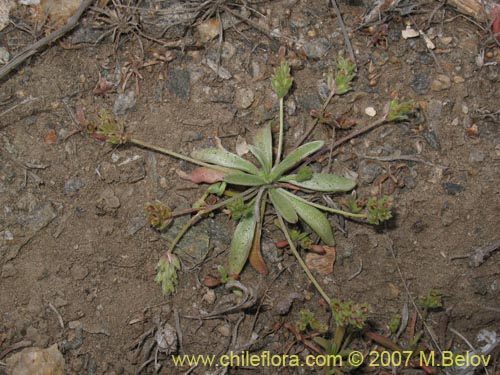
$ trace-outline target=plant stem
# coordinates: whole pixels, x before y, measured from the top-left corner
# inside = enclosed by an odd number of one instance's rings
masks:
[[[166,253],[172,253],[177,245],[189,228],[197,222],[201,218],[206,214],[218,209],[239,198],[246,199],[251,197],[256,194],[257,189],[249,189],[230,198],[226,200],[217,203],[211,206],[194,209],[187,209],[172,213],[172,217],[178,216],[196,211],[197,210],[197,214],[190,219],[184,226],[175,238]]]
[[[337,209],[332,208],[312,202],[305,199],[301,197],[291,193],[289,191],[285,190],[284,192],[289,195],[309,205],[317,208],[321,210],[348,217],[365,219],[367,218],[367,214],[357,214]]]
[[[282,150],[283,144],[284,121],[284,99],[282,96],[279,100],[279,131],[278,148],[277,155],[275,163],[275,167],[280,163],[281,159]]]
[[[132,138],[127,141],[128,142],[144,148],[156,151],[188,162],[205,167],[212,169],[217,170],[224,172],[228,172],[228,169],[220,166],[209,164],[193,158],[189,157],[167,149],[136,139]]]
[[[328,304],[330,307],[331,300],[320,285],[311,272],[303,260],[290,237],[286,226],[281,215],[277,214],[280,225],[283,232],[292,252],[309,279],[311,281],[322,297]]]
[[[177,235],[168,249],[167,252],[168,253],[172,254],[179,241],[180,241],[186,232],[188,231],[191,226],[195,224],[198,220],[200,220],[205,212],[204,211],[200,211],[188,221]]]
[[[308,137],[312,132],[317,125],[320,119],[321,118],[315,118],[312,124],[308,127],[304,133],[295,144],[293,148],[294,149],[299,147]],[[323,117],[327,107],[331,101],[336,92],[336,88],[334,86],[334,89],[330,91],[330,93],[328,97],[323,104],[319,115]]]
[[[303,164],[308,164],[312,161],[316,161],[321,156],[327,152],[331,152],[335,149],[341,145],[358,136],[373,129],[378,126],[387,122],[387,114],[384,114],[384,116],[378,120],[373,123],[366,126],[350,133],[344,137],[336,141],[329,147],[325,146],[320,150],[306,160]]]

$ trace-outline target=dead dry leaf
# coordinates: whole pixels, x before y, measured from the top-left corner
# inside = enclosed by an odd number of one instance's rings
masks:
[[[325,253],[324,255],[320,255],[315,253],[308,253],[305,258],[305,262],[309,269],[313,271],[316,271],[320,274],[325,276],[328,275],[333,274],[333,267],[335,263],[336,259],[336,250],[335,246],[323,246]]]
[[[55,131],[56,130],[49,130],[49,131],[45,137],[44,142],[44,143],[48,145],[56,143],[58,139],[57,135]]]

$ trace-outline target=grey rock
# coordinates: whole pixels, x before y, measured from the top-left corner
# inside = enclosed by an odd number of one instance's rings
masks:
[[[78,44],[87,43],[95,43],[102,34],[102,32],[100,29],[91,27],[90,25],[79,26],[74,32],[72,32],[70,38],[69,36],[70,43],[74,45]]]
[[[4,47],[0,47],[0,64],[6,64],[10,59],[10,54],[8,50]]]
[[[474,291],[474,293],[484,296],[488,294],[488,286],[485,280],[481,279],[473,279],[471,283],[471,285]]]
[[[305,53],[308,58],[313,59],[318,59],[324,56],[327,52],[330,47],[330,44],[327,38],[320,38],[315,40],[305,43],[303,48]]]
[[[239,88],[241,89],[237,89],[235,94],[234,101],[235,106],[239,109],[247,109],[251,106],[255,99],[255,95],[253,91],[249,88]]]
[[[127,232],[129,235],[133,235],[136,233],[141,229],[147,224],[147,220],[146,217],[142,216],[138,216],[131,219],[128,224]]]
[[[438,137],[435,131],[431,129],[427,128],[426,129],[423,134],[423,136],[426,141],[432,149],[436,150],[440,150],[441,148],[440,142]]]
[[[451,80],[448,76],[443,74],[439,74],[432,82],[431,85],[431,89],[434,91],[442,91],[450,88],[451,86]]]
[[[34,375],[42,375],[46,374],[57,375],[64,375],[65,362],[63,356],[59,351],[56,343],[49,348],[45,349],[34,347],[27,348],[7,358],[6,362],[7,364],[6,370],[9,375],[23,375],[27,374]]]
[[[232,78],[232,74],[225,68],[224,67],[217,64],[216,61],[207,57],[204,61],[221,79],[227,80],[231,78]]]
[[[145,162],[144,158],[138,155],[134,155],[134,156],[127,158],[127,160],[118,164],[118,168],[120,173],[120,181],[128,183],[134,183],[139,181],[145,178],[146,174]]]
[[[411,88],[415,90],[418,93],[423,94],[427,92],[429,88],[430,84],[430,81],[428,76],[424,74],[418,73],[414,75],[414,76],[410,83]]]
[[[371,183],[383,172],[383,168],[378,165],[378,164],[364,160],[360,162],[359,168],[359,172],[360,180],[362,183],[367,185]]]
[[[324,81],[320,81],[318,84],[317,89],[318,87],[318,92],[319,96],[323,102],[326,101],[329,96],[331,91],[330,90],[327,85]]]
[[[44,203],[37,205],[30,214],[20,216],[17,221],[21,225],[29,232],[33,233],[38,231],[45,227],[57,217],[57,213],[49,201]]]
[[[188,101],[190,96],[190,75],[187,70],[179,69],[173,69],[169,71],[168,78],[166,82],[166,86],[170,93],[175,96],[185,101]]]
[[[458,184],[450,182],[446,182],[442,184],[442,186],[446,193],[450,195],[456,195],[465,190],[466,189],[462,186]]]
[[[469,156],[469,161],[473,163],[479,163],[484,161],[486,157],[485,153],[477,150],[472,150]]]
[[[80,190],[86,186],[86,182],[85,179],[78,177],[74,177],[65,182],[64,191],[67,194],[71,194],[76,192]]]
[[[79,264],[76,264],[72,266],[70,271],[73,278],[77,280],[82,280],[86,278],[89,273],[89,270],[85,267]]]
[[[200,132],[189,130],[185,131],[184,130],[182,137],[183,142],[192,142],[201,141],[204,137],[202,133]]]
[[[122,115],[134,108],[136,103],[135,93],[132,89],[126,93],[120,93],[116,99],[113,106],[113,111],[115,115]]]

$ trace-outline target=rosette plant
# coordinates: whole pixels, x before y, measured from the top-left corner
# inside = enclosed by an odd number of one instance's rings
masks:
[[[210,148],[195,150],[190,157],[132,138],[109,115],[102,116],[100,126],[90,126],[82,119],[91,136],[116,144],[132,144],[160,152],[199,165],[190,173],[179,172],[182,177],[197,183],[207,183],[211,184],[204,196],[190,209],[174,212],[159,202],[147,203],[146,208],[149,224],[160,230],[164,230],[176,216],[195,213],[180,231],[158,263],[156,280],[161,286],[165,294],[174,292],[178,282],[177,272],[182,266],[174,253],[178,243],[189,228],[210,212],[226,207],[231,211],[233,219],[238,220],[233,235],[229,251],[227,272],[230,277],[238,277],[248,260],[258,272],[266,274],[268,270],[260,251],[263,220],[268,204],[272,206],[291,249],[303,269],[325,300],[330,301],[303,261],[289,234],[288,224],[305,223],[314,231],[325,245],[334,246],[335,241],[333,232],[325,212],[356,218],[367,219],[372,225],[391,218],[391,201],[387,196],[378,201],[370,201],[368,205],[355,205],[356,210],[350,212],[336,209],[319,204],[307,199],[308,194],[318,192],[325,194],[350,191],[356,186],[356,182],[348,178],[328,173],[314,173],[310,167],[304,165],[305,159],[322,149],[325,143],[319,140],[304,144],[283,155],[284,123],[284,99],[293,84],[289,65],[283,61],[270,82],[279,99],[279,129],[276,152],[274,152],[272,128],[270,124],[265,125],[257,132],[249,149],[254,158],[249,160],[221,148]],[[337,66],[339,70],[334,89],[342,93],[349,91],[354,69],[346,69],[345,64]],[[405,119],[410,110],[397,101],[393,100],[383,121]],[[208,205],[204,199],[210,194],[221,196],[225,194],[232,197]],[[240,193],[226,191],[227,186],[243,189]]]

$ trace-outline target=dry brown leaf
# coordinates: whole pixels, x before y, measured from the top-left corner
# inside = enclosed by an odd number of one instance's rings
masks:
[[[325,253],[324,255],[320,255],[315,253],[308,253],[305,258],[305,262],[308,267],[311,271],[316,271],[320,274],[325,276],[328,275],[333,274],[333,268],[336,258],[336,250],[335,246],[323,246]]]
[[[44,142],[44,143],[48,145],[56,143],[58,139],[57,135],[55,131],[56,130],[49,130],[49,131],[45,137]]]
[[[220,28],[220,24],[218,20],[219,19],[213,18],[204,22],[197,26],[197,30],[199,34],[200,38],[200,40],[204,43],[209,41],[214,38],[219,34]]]
[[[197,184],[202,183],[213,183],[217,182],[222,181],[226,173],[205,167],[196,167],[191,173],[187,173],[181,170],[176,170],[176,173],[182,178],[190,181]]]

